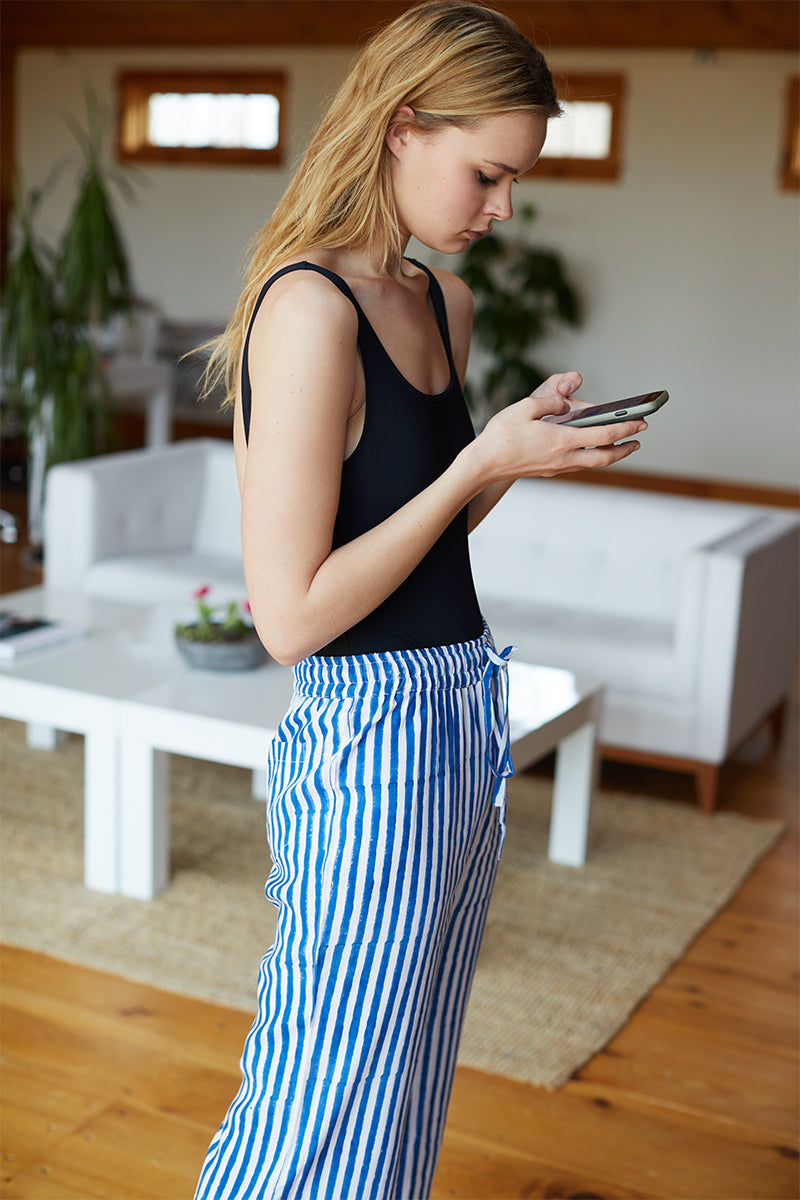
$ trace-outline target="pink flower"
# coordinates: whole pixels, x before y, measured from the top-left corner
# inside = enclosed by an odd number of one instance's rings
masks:
[[[248,600],[245,599],[242,603],[242,608],[248,615],[252,615],[251,607]]]
[[[210,585],[204,585],[199,588],[193,593],[193,597],[196,601],[202,599],[210,593],[211,589]]]

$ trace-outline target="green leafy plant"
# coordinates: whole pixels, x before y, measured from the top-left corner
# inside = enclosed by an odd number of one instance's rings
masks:
[[[530,245],[522,231],[536,219],[535,209],[528,205],[521,208],[510,233],[482,239],[469,245],[460,273],[475,297],[474,335],[478,347],[488,353],[490,360],[480,379],[477,390],[468,385],[465,391],[471,410],[492,413],[532,392],[551,373],[532,357],[533,350],[559,324],[578,326],[581,318],[578,295],[568,279],[560,256],[554,251]]]
[[[109,390],[97,347],[97,327],[116,313],[131,310],[132,288],[127,258],[110,199],[109,180],[131,195],[129,185],[120,172],[104,166],[100,151],[104,115],[96,98],[86,89],[87,131],[70,117],[65,118],[82,151],[77,196],[58,249],[51,246],[37,233],[37,222],[44,194],[54,181],[53,173],[45,185],[26,191],[17,184],[14,209],[16,248],[8,263],[3,294],[2,352],[3,386],[7,402],[21,412],[30,440],[39,433],[47,444],[47,464],[96,454],[106,447]]]
[[[3,296],[3,385],[7,403],[21,413],[29,438],[43,428],[48,446],[48,463],[81,457],[104,442],[107,384],[99,362],[83,327],[77,329],[65,316],[58,286],[54,251],[36,234],[36,219],[43,195],[42,189],[34,189],[19,198],[15,213],[20,234],[16,256],[9,262]]]
[[[69,319],[99,325],[117,312],[130,312],[132,303],[132,284],[127,256],[110,197],[110,185],[114,185],[129,200],[133,194],[128,177],[119,170],[105,166],[101,156],[101,149],[104,119],[103,110],[91,91],[86,90],[88,131],[83,129],[69,114],[64,118],[81,149],[83,161],[76,199],[63,236],[58,262],[58,273],[63,289],[64,310]]]
[[[250,609],[248,602],[229,601],[223,605],[213,606],[206,600],[212,589],[208,585],[203,585],[193,593],[198,615],[196,622],[176,624],[174,629],[177,636],[186,640],[202,642],[233,642],[254,634],[254,627],[249,619]]]

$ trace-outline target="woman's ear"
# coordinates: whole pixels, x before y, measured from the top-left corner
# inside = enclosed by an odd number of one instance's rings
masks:
[[[416,117],[413,109],[408,105],[404,105],[396,110],[393,114],[385,136],[385,143],[392,154],[398,157],[402,154],[408,141],[408,136]]]

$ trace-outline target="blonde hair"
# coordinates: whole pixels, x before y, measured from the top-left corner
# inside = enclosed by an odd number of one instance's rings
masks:
[[[402,257],[402,247],[393,201],[386,134],[398,109],[411,107],[417,127],[431,132],[449,125],[468,126],[489,115],[522,110],[550,117],[561,113],[552,79],[543,55],[508,18],[483,5],[455,0],[435,0],[413,7],[384,27],[366,43],[319,125],[287,189],[270,218],[251,242],[245,285],[225,333],[212,344],[204,379],[204,396],[224,381],[228,405],[233,401],[239,356],[255,300],[268,277],[289,259],[308,250],[373,245],[381,252],[383,266]]]

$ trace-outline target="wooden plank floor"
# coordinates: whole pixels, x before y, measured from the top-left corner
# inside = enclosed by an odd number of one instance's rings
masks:
[[[753,815],[783,817],[789,831],[612,1042],[559,1092],[551,1093],[468,1070],[458,1070],[434,1195],[435,1200],[505,1200],[568,1197],[643,1197],[668,1200],[798,1200],[798,1167],[798,725],[796,705],[782,746],[777,753],[757,739],[723,771],[721,807]],[[2,951],[1,1195],[42,1200],[190,1200],[204,1150],[238,1084],[237,1061],[250,1018],[240,1012],[207,1005],[18,949]],[[689,778],[629,766],[606,765],[603,785],[673,799],[676,804],[693,803]],[[23,583],[6,574],[3,591]]]
[[[797,948],[798,920],[797,723],[794,719],[782,751],[725,767],[723,807],[753,814],[782,815],[789,831],[637,1012],[617,1038],[556,1094],[466,1070],[458,1071],[434,1197],[469,1200],[547,1197],[662,1197],[668,1200],[773,1200],[798,1197],[798,1062]],[[2,1196],[56,1200],[189,1199],[204,1150],[237,1085],[236,1063],[250,1019],[242,1013],[196,1002],[14,948],[2,954]],[[617,765],[604,771],[605,784],[651,791],[690,803],[688,780]]]

